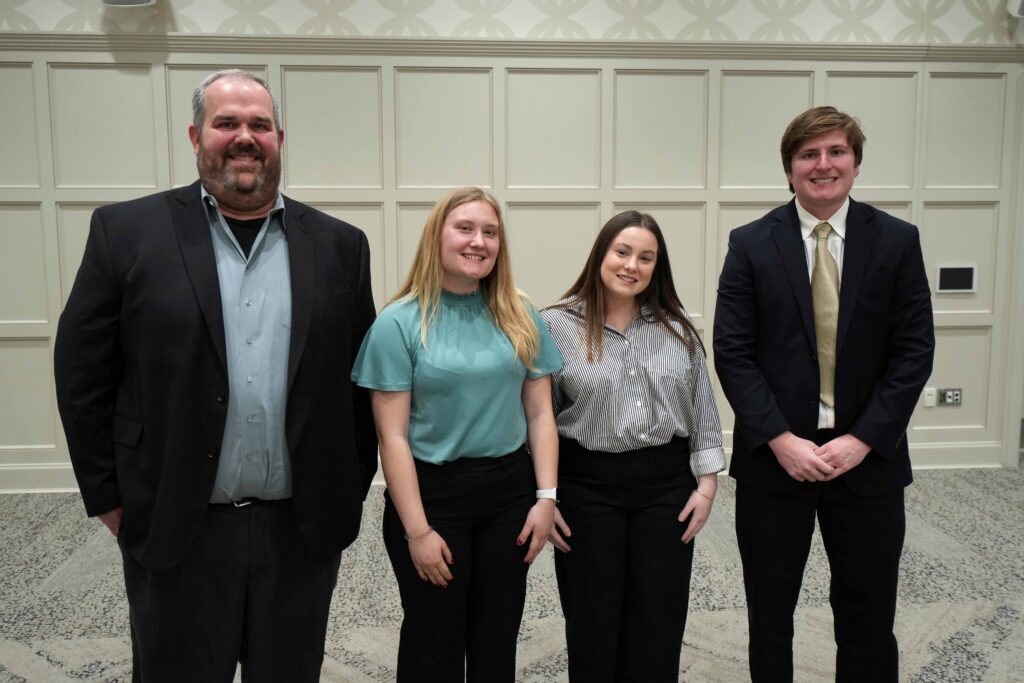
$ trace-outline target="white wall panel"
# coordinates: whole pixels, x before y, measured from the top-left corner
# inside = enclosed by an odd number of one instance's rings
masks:
[[[932,294],[935,313],[966,312],[989,312],[993,310],[995,294],[997,243],[998,205],[989,203],[925,203],[921,237],[927,272],[933,293],[937,285],[937,265],[976,265],[976,291],[971,293]]]
[[[878,187],[910,188],[913,184],[914,159],[917,112],[917,80],[915,72],[891,73],[829,72],[826,84],[826,103],[857,117],[867,140],[864,150],[864,159],[856,183],[859,188]]]
[[[614,183],[616,187],[686,187],[697,188],[705,186],[707,123],[707,72],[639,71],[618,71],[615,76],[614,155]]]
[[[156,168],[154,91],[150,65],[82,65],[65,64],[50,66],[51,123],[56,184],[60,187],[119,187],[156,188]]]
[[[631,210],[641,211],[649,214],[656,220],[664,235],[676,290],[688,312],[696,325],[706,325],[701,319],[704,315],[706,271],[705,266],[706,239],[705,208],[704,204],[645,204],[625,203],[615,205],[616,212]]]
[[[596,188],[600,186],[601,135],[601,73],[597,71],[559,71],[509,70],[507,74],[507,182],[509,187],[524,188],[535,187]]]
[[[864,199],[858,194],[856,186],[853,194],[858,195],[854,198],[865,201],[875,207],[907,222],[914,223],[912,205],[908,202],[871,201],[870,198]]]
[[[195,157],[187,136],[192,90],[202,77],[219,68],[239,65],[268,79],[283,100],[285,187],[290,195],[361,227],[369,237],[375,303],[382,306],[406,275],[428,213],[445,188],[466,183],[493,187],[502,198],[516,283],[543,305],[556,300],[578,275],[600,224],[625,207],[647,210],[665,230],[678,290],[710,348],[717,280],[731,230],[790,200],[778,154],[779,139],[791,118],[812,104],[833,104],[861,119],[868,137],[863,166],[852,195],[920,226],[931,284],[936,263],[978,265],[978,293],[934,297],[941,346],[931,386],[961,386],[965,399],[961,409],[919,409],[912,434],[914,446],[942,459],[914,459],[917,464],[979,464],[981,450],[1001,448],[1009,421],[1004,395],[1020,395],[1012,361],[1020,351],[1012,268],[1020,258],[1020,129],[1024,75],[1017,60],[1000,63],[988,46],[958,48],[953,59],[941,63],[931,50],[920,60],[912,46],[849,45],[836,50],[807,46],[715,45],[706,56],[679,42],[630,48],[604,41],[582,44],[505,43],[476,52],[471,43],[385,39],[364,50],[347,40],[262,39],[182,36],[128,53],[98,47],[98,36],[66,35],[68,49],[58,48],[62,36],[47,34],[0,53],[0,123],[8,133],[0,176],[0,321],[34,321],[6,325],[0,344],[1,395],[0,410],[0,464],[53,467],[53,481],[67,481],[66,453],[52,400],[51,334],[79,265],[93,208],[195,181]],[[718,393],[728,445],[734,418]]]
[[[720,185],[725,188],[746,188],[787,187],[779,151],[779,141],[790,120],[813,104],[813,73],[723,71],[722,75],[720,121]]]
[[[191,103],[193,91],[204,77],[213,72],[225,68],[241,68],[266,80],[266,68],[261,66],[248,66],[238,63],[210,65],[168,65],[165,72],[168,129],[167,134],[168,146],[170,150],[171,180],[172,185],[179,186],[191,184],[197,179],[196,157],[188,135],[188,129],[193,120]]]
[[[316,208],[334,217],[347,222],[359,228],[366,234],[370,249],[371,286],[372,286],[375,304],[378,309],[382,306],[387,297],[385,295],[386,269],[384,256],[387,248],[384,230],[383,206],[379,204],[322,204],[315,204]]]
[[[970,187],[975,188],[995,188],[999,186],[1004,142],[1003,129],[1006,80],[1002,74],[970,74],[948,73],[932,75],[928,84],[926,126],[924,149],[925,167],[924,178],[926,187],[934,188]]]
[[[988,403],[992,347],[992,330],[988,327],[955,327],[936,329],[936,348],[933,372],[928,385],[940,388],[960,388],[962,392],[962,404],[958,406],[938,406],[934,408],[923,408],[923,401],[919,400],[914,419],[914,429],[920,431],[939,431],[944,433],[937,435],[937,440],[975,440],[979,438],[976,430],[988,428],[990,419]]]
[[[101,204],[58,204],[57,209],[57,228],[60,266],[60,285],[62,306],[67,301],[83,256],[92,213]]]
[[[721,203],[719,207],[718,226],[718,258],[714,267],[720,273],[728,248],[728,241],[729,233],[734,229],[744,225],[760,218],[773,209],[780,205],[783,201],[771,203],[749,202]]]
[[[493,99],[491,70],[485,69],[398,69],[396,75],[395,117],[396,125],[397,178],[399,187],[452,187],[470,185],[493,187]]]
[[[600,225],[600,205],[585,203],[543,204],[539,203],[509,203],[505,214],[512,266],[516,285],[527,293],[540,308],[553,303],[571,286],[582,270]]]
[[[285,68],[282,76],[283,126],[286,134],[283,152],[286,188],[332,188],[355,187],[382,188],[381,91],[379,69],[323,69]]]
[[[47,318],[47,272],[44,243],[43,222],[38,205],[0,205],[0,280],[0,323],[19,322],[45,322]]]
[[[410,202],[408,203],[400,203],[397,208],[397,253],[398,271],[396,281],[396,288],[403,282],[412,264],[426,220],[430,213],[434,203],[426,203]],[[388,292],[389,297],[395,292]]]
[[[4,131],[4,155],[7,159],[16,160],[16,163],[0,163],[0,186],[35,187],[39,185],[39,157],[35,99],[32,64],[0,64],[0,109],[0,130]]]
[[[0,450],[30,447],[54,447],[57,440],[56,410],[52,377],[51,354],[49,344],[46,339],[0,339],[0,386],[5,388],[0,394]]]

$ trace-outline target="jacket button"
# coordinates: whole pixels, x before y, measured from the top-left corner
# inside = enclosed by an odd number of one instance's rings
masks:
[[[208,459],[212,459],[215,458],[216,454],[216,449],[212,449],[208,451],[206,455]]]
[[[226,397],[224,393],[218,393],[216,399],[218,403],[224,403],[226,399]]]

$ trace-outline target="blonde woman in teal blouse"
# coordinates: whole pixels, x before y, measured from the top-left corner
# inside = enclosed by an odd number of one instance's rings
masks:
[[[495,199],[479,188],[461,188],[441,199],[430,214],[407,280],[368,332],[353,369],[353,380],[370,389],[387,487],[383,537],[399,585],[404,613],[398,656],[398,682],[514,681],[516,644],[525,598],[527,569],[547,542],[553,523],[557,474],[557,436],[551,403],[550,374],[562,368],[561,356],[540,316],[513,285],[500,209]]]

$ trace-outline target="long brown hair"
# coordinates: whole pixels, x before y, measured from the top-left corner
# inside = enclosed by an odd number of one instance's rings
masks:
[[[413,262],[403,284],[388,303],[398,300],[418,300],[421,312],[421,342],[426,346],[429,325],[436,316],[440,302],[444,271],[441,260],[441,235],[446,217],[458,206],[475,201],[484,201],[492,207],[498,219],[499,243],[494,268],[480,283],[482,294],[494,323],[510,340],[517,357],[531,370],[540,348],[539,334],[525,296],[514,285],[508,253],[508,237],[497,200],[487,192],[477,187],[464,187],[451,191],[435,204],[425,224]]]
[[[648,214],[635,211],[625,211],[614,216],[605,224],[597,236],[583,270],[575,282],[563,296],[563,300],[548,308],[569,308],[581,303],[585,306],[585,344],[588,362],[601,357],[603,346],[603,329],[605,322],[605,290],[600,273],[603,261],[614,239],[627,227],[638,227],[650,231],[656,239],[658,251],[650,283],[636,298],[639,306],[648,305],[650,320],[659,322],[692,353],[696,347],[704,353],[704,347],[696,330],[686,315],[685,310],[675,290],[666,244],[661,230],[654,218]],[[671,325],[671,321],[677,321],[685,331],[682,335]]]

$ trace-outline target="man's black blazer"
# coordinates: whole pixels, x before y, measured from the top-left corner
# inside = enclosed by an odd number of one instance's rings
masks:
[[[788,430],[803,438],[814,440],[817,432],[819,381],[813,311],[807,261],[794,200],[749,224],[732,230],[719,284],[713,343],[716,372],[736,417],[730,474],[742,483],[780,492],[793,491],[799,484],[780,466],[766,442]],[[872,448],[862,463],[841,477],[856,495],[874,495],[904,487],[912,481],[905,431],[933,364],[934,336],[930,294],[917,228],[886,213],[851,199],[848,213],[840,291],[835,384],[836,434],[853,434]]]
[[[172,568],[202,525],[213,486],[225,425],[228,383],[221,297],[209,224],[198,184],[95,210],[82,262],[58,327],[54,358],[58,404],[75,473],[89,516],[124,507],[119,540],[142,564],[158,569]],[[327,557],[343,550],[358,534],[362,503],[376,468],[377,442],[367,393],[350,382],[351,365],[375,314],[370,282],[368,241],[362,231],[285,197],[292,305],[285,433],[293,471],[293,511],[303,540],[316,556]]]

